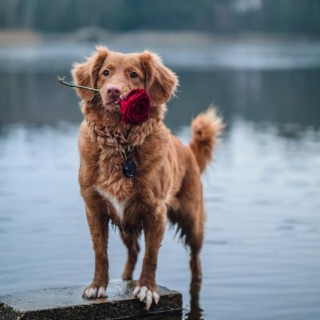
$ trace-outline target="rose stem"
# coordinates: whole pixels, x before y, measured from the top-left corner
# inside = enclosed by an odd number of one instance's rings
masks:
[[[64,81],[64,78],[60,78],[58,75],[58,82],[64,85],[71,87],[84,89],[89,90],[91,91],[100,93],[100,90],[98,89],[96,89],[84,86],[75,85]]]

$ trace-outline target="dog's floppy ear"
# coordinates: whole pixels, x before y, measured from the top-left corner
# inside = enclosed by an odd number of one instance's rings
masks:
[[[160,105],[167,102],[174,94],[178,83],[178,77],[168,68],[164,66],[159,56],[149,51],[145,51],[140,54],[141,63],[144,70],[146,79],[145,82],[146,91],[147,91],[151,99],[151,103],[154,105]]]
[[[83,63],[74,63],[71,73],[72,73],[73,80],[76,85],[84,86],[92,88],[97,88],[97,85],[99,72],[108,54],[107,48],[103,47],[97,47],[97,51],[91,56]],[[80,98],[86,101],[91,101],[94,97],[95,93],[89,90],[76,88],[76,91]]]

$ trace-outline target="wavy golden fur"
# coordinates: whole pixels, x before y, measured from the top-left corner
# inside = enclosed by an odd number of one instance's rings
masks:
[[[100,89],[101,95],[82,89],[77,89],[77,93],[82,100],[82,111],[85,116],[80,128],[79,139],[80,162],[79,181],[95,253],[95,271],[93,281],[84,291],[84,298],[104,297],[109,280],[107,247],[108,239],[108,225],[110,221],[119,227],[121,237],[128,250],[128,258],[122,275],[122,279],[131,279],[139,251],[138,239],[143,230],[145,237],[145,254],[141,273],[134,294],[146,302],[148,308],[159,301],[155,280],[158,252],[163,238],[166,222],[176,223],[186,244],[190,249],[190,264],[193,279],[201,279],[200,252],[203,240],[205,215],[200,174],[211,159],[213,150],[223,126],[222,120],[218,117],[213,109],[198,116],[192,123],[193,137],[189,147],[182,144],[166,127],[163,122],[165,110],[164,104],[174,95],[178,82],[177,76],[165,66],[157,55],[148,51],[140,53],[125,54],[111,51],[103,47],[98,47],[96,52],[83,63],[73,65],[72,75],[76,84]],[[148,120],[140,125],[134,125],[122,123],[120,111],[114,109],[114,99],[126,88],[145,88],[150,96],[151,110]],[[123,174],[122,167],[124,160],[115,147],[115,138],[117,144],[123,147],[128,144],[134,147],[132,156],[137,168],[136,175],[130,179]]]

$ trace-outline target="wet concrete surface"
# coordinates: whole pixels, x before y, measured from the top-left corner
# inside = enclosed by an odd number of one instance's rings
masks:
[[[57,288],[37,290],[3,296],[0,296],[0,320],[52,320],[65,319],[80,320],[84,319],[88,320],[125,319],[159,319],[164,316],[167,319],[181,319],[182,305],[182,296],[179,292],[173,291],[158,285],[158,292],[161,298],[158,305],[152,305],[148,312],[145,308],[145,304],[132,296],[132,292],[136,286],[136,281],[116,281],[109,284],[107,291],[107,299],[85,300],[82,297],[83,287],[78,286],[74,287]]]

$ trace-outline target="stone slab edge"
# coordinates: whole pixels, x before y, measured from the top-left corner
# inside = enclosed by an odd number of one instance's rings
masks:
[[[145,304],[128,294],[128,288],[134,288],[136,282],[132,281],[126,282],[114,282],[109,284],[107,293],[111,291],[107,299],[87,300],[83,300],[80,298],[78,302],[68,304],[68,299],[70,299],[70,295],[81,295],[82,287],[73,287],[38,290],[37,295],[40,301],[37,306],[37,299],[34,298],[33,291],[29,292],[9,295],[0,297],[0,320],[66,320],[92,320],[131,319],[153,317],[157,315],[168,314],[172,314],[180,315],[182,311],[182,295],[178,292],[159,286],[157,287],[161,298],[158,305],[153,305],[148,312],[145,308]],[[67,301],[66,305],[51,303],[45,303],[47,297],[54,300],[55,292],[59,297],[58,301],[62,301],[64,297]]]

